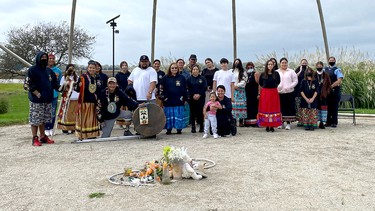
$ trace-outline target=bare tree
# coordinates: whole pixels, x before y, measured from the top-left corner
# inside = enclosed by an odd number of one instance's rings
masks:
[[[54,53],[56,57],[56,61],[57,65],[68,63],[69,28],[68,22],[62,22],[58,24],[50,23],[40,23],[34,26],[27,25],[17,28],[11,28],[7,34],[7,42],[5,46],[12,51],[33,65],[35,62],[35,56],[38,51],[43,51],[49,53]],[[86,32],[83,28],[76,26],[74,30],[73,39],[73,62],[83,58],[90,58],[93,47],[92,47],[95,42],[95,37],[88,34]],[[17,60],[5,52],[1,51],[0,54],[0,71],[7,77],[11,78],[25,74],[21,71],[24,66]]]

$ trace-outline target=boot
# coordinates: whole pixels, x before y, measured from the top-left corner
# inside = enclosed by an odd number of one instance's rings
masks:
[[[202,133],[204,132],[204,124],[202,122],[200,125],[199,132]]]
[[[192,124],[191,133],[196,133],[196,131],[195,124]]]
[[[325,129],[325,127],[323,123],[324,122],[320,122],[319,127],[321,129]]]

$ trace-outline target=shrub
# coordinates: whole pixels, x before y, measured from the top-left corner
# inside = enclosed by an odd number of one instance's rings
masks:
[[[0,114],[4,114],[8,112],[9,110],[9,101],[5,98],[0,98]]]

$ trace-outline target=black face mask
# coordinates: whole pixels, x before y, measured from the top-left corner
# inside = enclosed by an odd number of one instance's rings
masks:
[[[322,71],[324,69],[322,68],[317,68],[317,71]]]
[[[302,69],[302,70],[306,70],[307,65],[301,65]]]
[[[47,66],[48,62],[47,59],[41,59],[40,61],[40,65],[44,67]]]
[[[313,75],[313,73],[307,73],[306,76],[308,77],[312,77]]]
[[[330,67],[331,66],[334,66],[335,64],[335,62],[329,62]]]

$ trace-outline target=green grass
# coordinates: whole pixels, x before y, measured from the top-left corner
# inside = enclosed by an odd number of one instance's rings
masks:
[[[375,109],[355,109],[357,115],[358,114],[375,114]]]
[[[28,119],[29,109],[29,102],[27,96],[27,92],[23,90],[23,88],[22,84],[0,84],[0,98],[4,98],[8,100],[9,102],[9,112],[4,114],[0,114],[0,126],[6,126],[19,124],[23,124],[27,123]]]
[[[104,197],[105,193],[101,192],[97,192],[89,194],[89,198],[92,198],[90,199],[95,198],[100,198]]]

